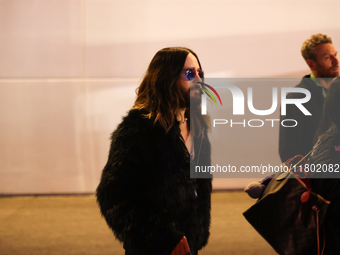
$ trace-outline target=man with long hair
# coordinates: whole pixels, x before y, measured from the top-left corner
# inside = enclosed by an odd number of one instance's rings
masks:
[[[301,51],[302,55],[311,71],[311,74],[304,76],[300,83],[296,87],[304,88],[310,91],[311,95],[311,99],[303,106],[313,115],[309,116],[305,116],[295,105],[287,105],[285,116],[281,116],[281,121],[292,119],[297,121],[297,125],[294,127],[286,127],[280,126],[279,148],[279,152],[282,162],[285,162],[296,155],[305,155],[312,149],[314,142],[314,136],[318,128],[322,114],[324,100],[327,91],[332,81],[332,78],[339,76],[339,63],[336,50],[329,36],[320,33],[313,35],[303,43]],[[287,98],[292,99],[301,98],[302,94],[300,93],[288,93]]]
[[[210,165],[210,144],[207,137],[208,123],[199,113],[201,91],[197,85],[203,80],[203,72],[197,55],[191,49],[180,47],[170,47],[158,51],[152,60],[142,81],[137,91],[137,98],[132,108],[112,135],[112,140],[107,164],[103,170],[100,184],[97,189],[97,198],[102,214],[118,240],[124,243],[124,247],[127,255],[154,254],[182,255],[190,253],[194,255],[200,249],[207,244],[209,234],[211,198],[211,191],[212,187],[210,178],[190,178],[190,163],[194,162],[200,165]]]

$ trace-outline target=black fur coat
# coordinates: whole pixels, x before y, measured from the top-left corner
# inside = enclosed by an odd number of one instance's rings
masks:
[[[211,199],[211,179],[196,179],[190,178],[190,156],[182,140],[178,122],[168,133],[158,124],[154,124],[154,119],[148,119],[142,116],[143,112],[139,110],[131,110],[113,134],[108,161],[103,170],[100,184],[97,189],[97,198],[102,214],[118,240],[123,241],[125,249],[133,254],[170,254],[182,237],[186,235],[191,251],[197,251],[206,245],[209,235]],[[199,160],[198,165],[210,165],[210,145],[205,127],[202,135],[195,140],[195,159]]]

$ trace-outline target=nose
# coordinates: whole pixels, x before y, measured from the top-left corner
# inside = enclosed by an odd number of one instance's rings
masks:
[[[203,76],[203,71],[199,70],[196,70],[195,68],[195,77],[194,78],[196,82],[199,81],[197,82],[202,82],[202,80],[200,76],[200,72],[201,72]]]
[[[195,82],[193,83],[196,83],[199,82],[197,83],[202,82],[202,80],[200,76],[198,76],[200,75],[196,73],[196,74],[193,81]]]
[[[338,65],[339,63],[339,61],[337,56],[334,56],[332,59],[332,65]]]

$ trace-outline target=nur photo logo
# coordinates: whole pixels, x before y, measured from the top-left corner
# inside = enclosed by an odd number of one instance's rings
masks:
[[[202,106],[201,104],[202,109],[205,109],[205,112],[206,112],[206,99],[207,95],[212,99],[215,104],[216,106],[217,104],[216,100],[215,98],[209,90],[205,88],[208,88],[215,93],[215,94],[219,100],[219,101],[222,107],[222,102],[220,97],[216,90],[211,86],[202,82],[197,82],[203,87],[198,87],[206,94],[202,94],[202,98],[201,100]],[[202,111],[203,112],[204,110]]]

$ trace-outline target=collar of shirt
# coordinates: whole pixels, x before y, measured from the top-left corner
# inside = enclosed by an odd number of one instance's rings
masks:
[[[317,81],[315,76],[312,74],[311,73],[310,77],[315,83],[317,86],[322,87],[322,92],[324,97],[326,97],[326,93],[327,95],[326,90],[318,81]]]

